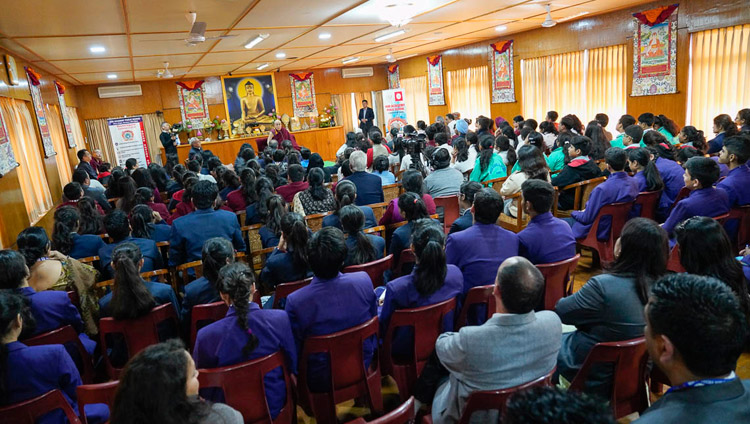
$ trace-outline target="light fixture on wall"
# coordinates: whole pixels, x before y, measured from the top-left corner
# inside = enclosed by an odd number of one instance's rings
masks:
[[[256,68],[258,70],[262,70],[266,68],[270,65],[269,63],[265,63],[261,65]]]
[[[259,35],[244,45],[244,48],[249,49],[250,49],[261,42],[269,37],[269,34],[257,34]]]
[[[404,28],[400,30],[396,31],[376,37],[374,40],[375,42],[379,42],[402,35],[407,32]]]
[[[360,60],[360,57],[353,57],[351,58],[345,59],[341,62],[344,64],[354,63],[355,62]]]

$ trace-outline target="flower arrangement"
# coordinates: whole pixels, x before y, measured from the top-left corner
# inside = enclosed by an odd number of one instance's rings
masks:
[[[334,117],[337,115],[337,108],[335,105],[331,104],[324,108],[324,113]]]
[[[267,114],[267,116],[272,117],[274,121],[278,119],[278,118],[277,114],[276,109],[272,109],[270,113]]]

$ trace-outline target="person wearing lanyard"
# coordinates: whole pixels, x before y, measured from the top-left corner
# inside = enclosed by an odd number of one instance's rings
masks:
[[[672,386],[662,397],[643,413],[636,423],[642,424],[657,423],[750,423],[750,381],[739,380],[734,370],[748,338],[747,322],[736,297],[728,286],[717,279],[683,273],[670,275],[659,280],[652,287],[650,297],[644,311],[646,319],[645,337],[648,352],[655,365],[659,367],[669,379]]]

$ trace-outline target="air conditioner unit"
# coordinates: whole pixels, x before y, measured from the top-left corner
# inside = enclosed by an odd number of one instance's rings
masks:
[[[133,85],[102,86],[98,87],[98,92],[99,98],[114,98],[121,97],[142,96],[142,90],[140,84],[135,84]]]
[[[374,71],[372,67],[359,67],[355,68],[342,68],[342,78],[351,78],[370,77],[374,75]]]

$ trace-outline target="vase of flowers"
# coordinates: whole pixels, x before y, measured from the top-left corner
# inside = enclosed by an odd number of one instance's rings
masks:
[[[335,118],[337,114],[337,108],[334,104],[329,104],[328,106],[324,108],[324,112],[328,115],[330,116],[329,126],[332,127],[336,125],[335,120]]]

